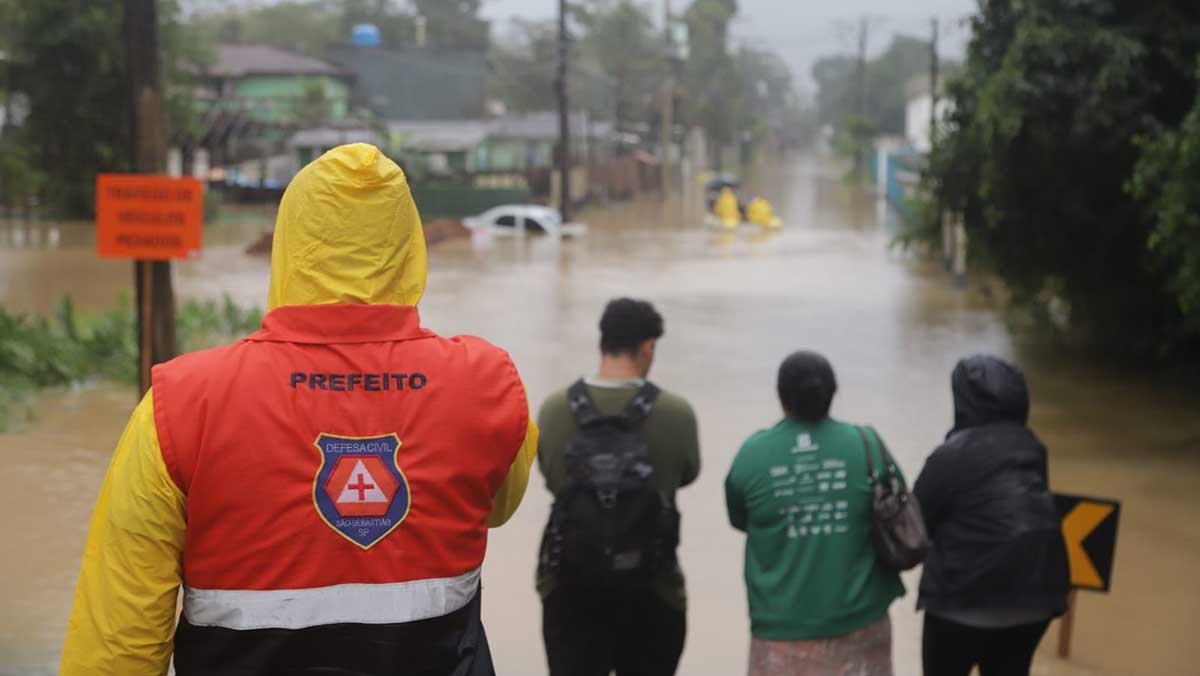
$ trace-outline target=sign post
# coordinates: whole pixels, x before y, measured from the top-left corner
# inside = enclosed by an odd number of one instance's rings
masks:
[[[1086,590],[1106,592],[1110,589],[1120,511],[1120,502],[1106,499],[1062,494],[1055,494],[1056,507],[1062,519],[1062,530],[1067,549],[1072,588],[1068,596],[1066,612],[1061,620],[1058,650],[1059,658],[1070,658],[1077,590]]]
[[[133,171],[152,176],[163,173],[166,168],[167,151],[163,120],[163,94],[158,17],[158,0],[123,0],[122,6],[126,72],[130,107],[130,158]],[[176,348],[174,319],[175,314],[170,261],[165,259],[141,258],[133,266],[137,299],[136,303],[140,342],[139,374],[140,392],[143,396],[150,386],[150,365],[173,358]]]
[[[149,389],[151,368],[154,362],[155,262],[191,257],[199,253],[202,244],[203,186],[198,179],[136,174],[101,174],[97,176],[96,195],[97,252],[100,257],[134,259],[137,266],[139,323],[139,369],[141,390],[143,394]],[[167,317],[165,321],[174,322],[174,317]]]

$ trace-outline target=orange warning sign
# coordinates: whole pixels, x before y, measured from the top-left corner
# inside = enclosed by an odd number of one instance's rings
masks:
[[[201,250],[203,211],[203,187],[198,179],[132,174],[101,174],[97,176],[96,195],[97,252],[100,257],[157,260],[191,257]]]

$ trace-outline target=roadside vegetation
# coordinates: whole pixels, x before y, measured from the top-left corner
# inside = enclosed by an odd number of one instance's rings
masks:
[[[27,405],[38,389],[104,380],[135,383],[137,375],[137,342],[134,311],[128,300],[123,300],[113,309],[92,313],[79,312],[69,298],[63,298],[52,318],[11,314],[0,306],[0,433],[29,416]],[[221,344],[256,330],[261,323],[262,313],[258,308],[242,308],[226,296],[222,301],[187,301],[179,307],[177,322],[181,353]]]
[[[1069,337],[1142,362],[1200,355],[1200,198],[1195,188],[1200,172],[1200,54],[1200,4],[1183,2],[1081,3],[1068,0],[996,0],[983,4],[971,21],[972,35],[962,73],[948,81],[948,94],[954,106],[936,143],[922,182],[935,203],[964,217],[972,265],[997,273],[1020,304],[1053,307]],[[925,234],[936,238],[939,229],[926,223]]]

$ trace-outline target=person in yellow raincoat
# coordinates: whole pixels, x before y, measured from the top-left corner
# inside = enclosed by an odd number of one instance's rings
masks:
[[[717,218],[721,227],[733,229],[739,226],[742,220],[737,197],[731,188],[723,186],[713,206],[713,213]]]
[[[503,525],[521,502],[538,441],[523,385],[507,353],[475,337],[444,338],[421,327],[416,308],[426,281],[426,250],[420,219],[403,171],[373,146],[357,144],[333,149],[299,172],[283,196],[274,235],[268,307],[262,330],[233,345],[186,355],[153,369],[153,387],[135,410],[119,442],[95,507],[61,660],[62,676],[161,676],[173,661],[178,676],[205,674],[361,673],[490,675],[494,673],[480,618],[480,571],[489,527]],[[176,627],[177,597],[183,588],[182,610]]]
[[[761,197],[756,197],[747,205],[746,212],[746,218],[749,223],[769,228],[777,228],[781,227],[781,220],[774,215],[772,207],[768,201]]]

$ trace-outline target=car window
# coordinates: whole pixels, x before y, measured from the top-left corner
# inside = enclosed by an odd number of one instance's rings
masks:
[[[499,216],[495,221],[495,225],[502,227],[515,227],[516,223],[515,217],[511,215]]]
[[[525,226],[527,231],[537,233],[545,233],[546,230],[542,223],[533,218],[525,218]]]

